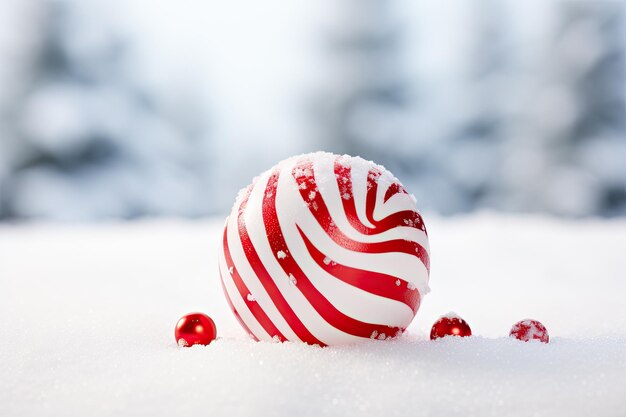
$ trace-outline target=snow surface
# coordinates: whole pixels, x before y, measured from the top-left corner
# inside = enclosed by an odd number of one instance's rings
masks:
[[[0,227],[0,416],[112,415],[309,416],[428,416],[626,416],[626,316],[623,299],[626,292],[626,220],[565,221],[536,217],[508,217],[487,214],[445,219],[425,215],[432,246],[431,289],[407,334],[395,341],[368,341],[360,345],[322,348],[295,343],[256,343],[248,339],[234,320],[223,297],[218,278],[217,251],[223,220],[196,222],[175,220],[91,226],[25,225]],[[175,323],[182,314],[203,310],[215,319],[220,339],[206,347],[178,348],[173,337]],[[452,309],[467,320],[476,336],[429,341],[426,334],[436,318]],[[507,337],[512,324],[527,317],[538,319],[548,327],[551,344],[523,343]]]

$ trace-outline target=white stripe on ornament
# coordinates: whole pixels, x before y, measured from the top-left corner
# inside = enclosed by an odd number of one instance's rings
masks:
[[[331,183],[325,182],[322,186],[318,186],[319,191],[328,209],[334,223],[345,235],[356,241],[371,243],[383,242],[395,239],[401,239],[410,240],[421,245],[428,251],[428,238],[424,232],[415,228],[409,227],[396,227],[385,232],[373,235],[367,235],[363,234],[354,228],[349,222],[341,201],[340,188],[334,180]],[[317,179],[317,172],[328,170],[328,161],[325,160],[321,163],[314,164],[314,170]],[[361,208],[365,217],[365,196],[361,201],[357,201],[355,196],[356,209]],[[401,207],[397,210],[389,210],[391,214],[403,210],[408,210],[404,207]],[[414,204],[408,209],[415,210]],[[369,222],[365,224],[372,226]],[[389,207],[393,208],[390,204]]]
[[[338,263],[355,268],[373,271],[394,276],[412,283],[424,296],[428,291],[428,271],[419,258],[415,256],[399,252],[377,253],[362,253],[346,249],[334,242],[323,229],[309,210],[300,212],[298,223],[302,230],[321,252],[329,254],[331,259]]]
[[[297,287],[297,281],[294,285],[277,260],[270,247],[266,231],[262,222],[253,222],[247,221],[250,236],[262,262],[283,296],[303,324],[317,339],[326,344],[330,344],[352,338],[356,341],[360,338],[348,334],[337,329],[326,322]],[[285,184],[285,179],[294,181],[291,172],[293,164],[282,169],[279,177],[277,190],[276,207],[280,227],[284,229],[284,225],[293,224],[297,215],[309,210],[305,208],[296,208],[295,204],[304,206],[295,182]],[[292,248],[288,248],[287,256],[293,256]],[[246,210],[246,221],[249,214]],[[264,179],[265,184],[268,179]]]
[[[351,162],[358,160],[358,163],[351,163],[351,178],[353,190],[353,197],[355,201],[356,212],[358,217],[362,224],[372,228],[375,226],[367,219],[365,207],[366,207],[367,179],[369,171],[369,164],[360,158],[352,158]],[[345,163],[350,164],[350,161]]]
[[[291,254],[314,286],[341,312],[358,320],[368,323],[384,324],[391,326],[406,327],[411,321],[414,315],[412,309],[407,305],[399,301],[373,294],[351,285],[335,277],[320,267],[310,255],[301,236],[294,223],[283,226],[283,234],[291,250]],[[319,248],[319,242],[312,240],[313,245]],[[394,280],[390,285],[396,285]],[[369,254],[362,254],[363,257]]]
[[[227,265],[223,251],[221,251],[219,260],[222,273],[222,279],[230,300],[240,316],[253,334],[260,340],[271,340],[271,337],[260,324],[249,309],[242,298],[229,272],[232,265]],[[231,245],[230,240],[228,245]]]
[[[231,256],[239,272],[241,278],[248,288],[253,298],[264,311],[269,318],[279,331],[288,339],[294,341],[300,340],[279,311],[250,264],[245,254],[239,234],[238,221],[234,215],[228,225],[228,239]],[[250,205],[251,200],[254,196],[255,189],[264,188],[268,178],[259,178],[257,183],[261,186],[255,186],[250,196],[246,210],[257,210],[258,204]],[[259,211],[255,214],[259,216],[257,221],[261,221],[261,212]]]

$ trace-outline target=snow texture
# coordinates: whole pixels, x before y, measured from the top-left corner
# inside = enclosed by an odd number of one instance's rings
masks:
[[[0,416],[111,415],[310,416],[626,416],[626,315],[623,310],[626,233],[626,220],[573,222],[534,217],[505,217],[485,214],[444,220],[426,215],[433,249],[431,288],[409,330],[396,341],[371,340],[359,345],[323,348],[296,343],[255,343],[248,338],[230,313],[220,287],[216,262],[223,220],[204,222],[163,221],[90,226],[2,225],[0,234]],[[191,311],[204,311],[215,320],[220,338],[207,347],[178,348],[174,340],[174,326],[179,317]],[[441,314],[455,309],[472,327],[475,337],[428,340],[430,326]],[[512,324],[528,316],[544,322],[551,336],[551,344],[522,343],[507,336]],[[388,338],[392,335],[372,335],[372,339]]]
[[[451,311],[441,316],[440,318],[457,319],[462,319],[462,317],[456,313]]]

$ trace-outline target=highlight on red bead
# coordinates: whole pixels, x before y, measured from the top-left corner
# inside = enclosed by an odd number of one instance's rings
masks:
[[[447,336],[453,336],[466,337],[472,335],[471,329],[468,323],[463,319],[454,313],[449,313],[439,318],[433,325],[430,334],[430,339],[433,340]]]
[[[197,344],[202,345],[207,345],[216,339],[216,328],[215,324],[211,318],[205,314],[201,313],[191,313],[180,318],[175,327],[175,338],[178,345],[182,347],[189,347]]]
[[[531,319],[525,319],[514,324],[511,329],[509,336],[525,342],[536,340],[545,343],[549,343],[549,335],[545,326],[539,321]]]

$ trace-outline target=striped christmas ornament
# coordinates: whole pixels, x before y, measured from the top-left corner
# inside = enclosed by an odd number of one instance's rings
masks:
[[[256,178],[251,185],[241,191],[225,224],[220,255],[220,276],[227,300],[240,325],[256,340],[279,341],[301,341],[312,344],[327,345],[343,344],[371,338],[383,340],[400,335],[412,321],[420,305],[421,297],[428,292],[429,264],[428,236],[422,217],[417,211],[414,197],[408,194],[398,180],[383,167],[358,157],[342,156],[319,152],[286,159]]]

